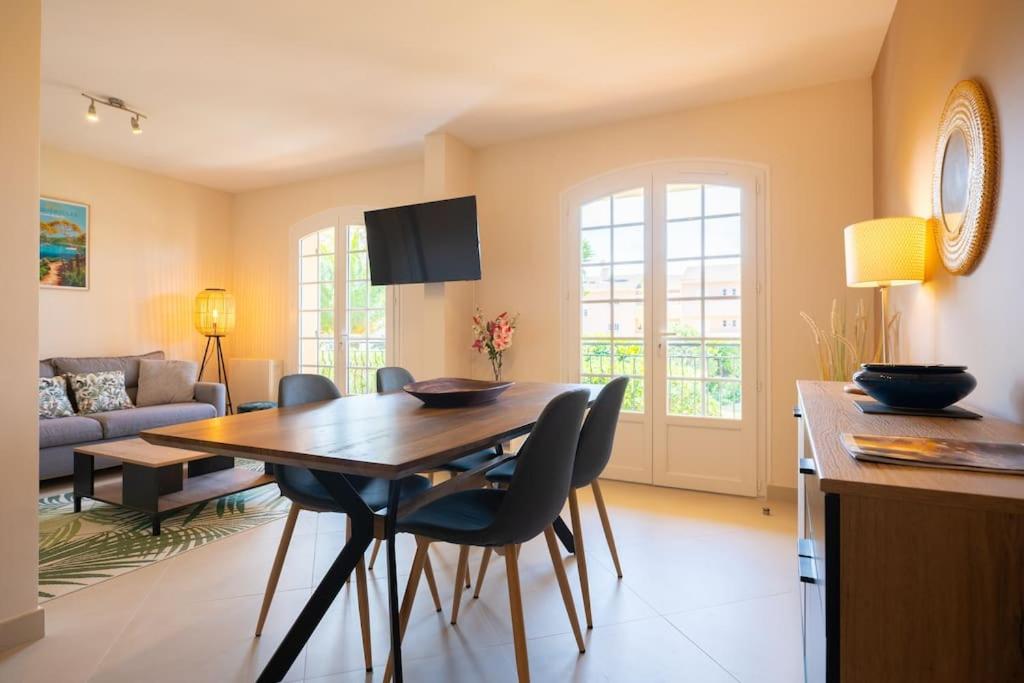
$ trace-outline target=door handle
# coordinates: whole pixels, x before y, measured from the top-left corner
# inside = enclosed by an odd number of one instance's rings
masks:
[[[817,584],[818,580],[816,574],[814,559],[808,557],[800,556],[798,557],[799,565],[799,578],[802,583]]]
[[[799,473],[801,474],[816,475],[816,466],[814,460],[811,458],[800,458],[798,463]]]

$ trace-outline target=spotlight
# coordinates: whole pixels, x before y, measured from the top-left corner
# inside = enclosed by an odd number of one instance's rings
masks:
[[[139,135],[143,132],[140,123],[139,119],[137,115],[131,117],[130,123],[132,132],[135,135]]]
[[[95,105],[95,101],[90,98],[90,104],[87,111],[86,118],[89,122],[99,122],[99,117]]]
[[[138,135],[142,133],[141,121],[147,118],[146,115],[128,106],[122,99],[109,96],[100,96],[82,92],[81,95],[89,100],[89,106],[87,110],[86,117],[87,121],[94,123],[99,121],[96,105],[98,103],[104,106],[130,114],[130,129],[133,134]]]

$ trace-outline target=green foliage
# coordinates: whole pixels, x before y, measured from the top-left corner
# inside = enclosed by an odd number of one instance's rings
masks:
[[[50,269],[49,262],[43,259],[39,259],[39,278],[41,279],[45,277],[49,273]]]
[[[59,273],[59,282],[61,286],[84,287],[86,284],[85,257],[80,255],[74,258],[62,261]]]

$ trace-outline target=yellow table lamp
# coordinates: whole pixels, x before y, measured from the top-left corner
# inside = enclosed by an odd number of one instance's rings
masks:
[[[844,231],[846,272],[847,284],[851,287],[879,287],[881,298],[882,363],[889,363],[888,336],[887,324],[889,319],[888,291],[891,286],[915,284],[923,282],[925,274],[925,249],[927,233],[927,220],[915,217],[893,217],[864,221],[847,226]]]

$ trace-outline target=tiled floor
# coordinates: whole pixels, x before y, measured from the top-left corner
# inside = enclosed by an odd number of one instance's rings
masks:
[[[589,490],[582,492],[595,628],[586,634],[587,653],[577,652],[542,538],[523,545],[520,568],[533,681],[736,681],[792,683],[801,680],[799,602],[794,558],[795,510],[793,504],[772,502],[772,516],[762,515],[762,501],[611,482],[604,484],[625,577],[616,578]],[[302,513],[263,637],[252,637],[263,589],[284,521],[252,530],[46,603],[47,638],[0,657],[0,681],[127,681],[253,681],[343,542],[343,517]],[[444,614],[435,614],[425,587],[418,596],[404,649],[407,682],[516,681],[503,561],[492,562],[479,601],[466,594],[457,627],[448,625],[456,554],[454,548],[437,545],[431,551],[445,607]],[[365,674],[354,592],[346,587],[289,673],[287,680],[350,683],[381,680],[387,655],[386,587],[382,561],[370,586],[375,671]],[[582,619],[575,560],[568,557],[566,565]],[[398,567],[408,569],[414,544],[402,539]],[[475,581],[479,550],[470,557]]]

